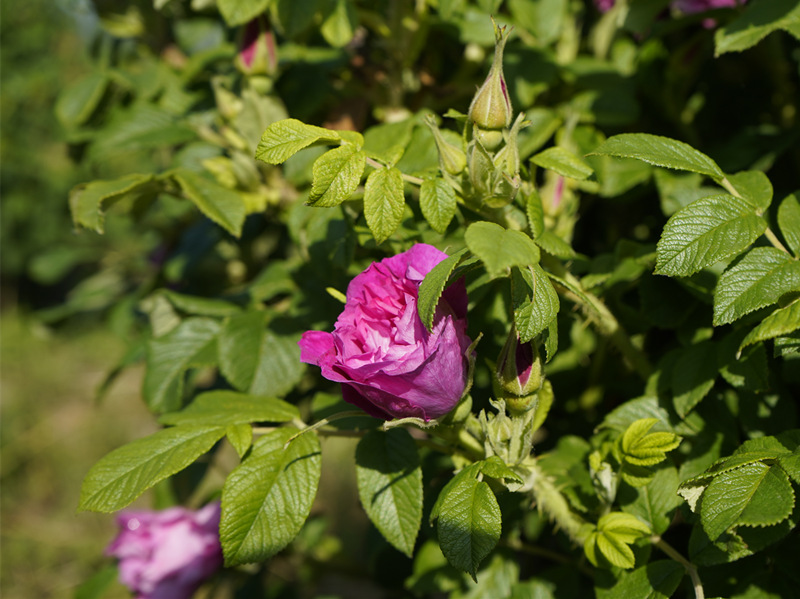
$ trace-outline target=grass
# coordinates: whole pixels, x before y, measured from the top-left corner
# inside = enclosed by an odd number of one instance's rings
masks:
[[[123,343],[109,332],[100,330],[55,335],[20,314],[7,312],[0,316],[0,390],[2,394],[0,498],[2,564],[0,568],[0,595],[7,599],[72,597],[75,588],[104,564],[103,550],[116,531],[112,515],[76,513],[81,481],[90,466],[113,448],[151,432],[155,427],[154,421],[138,398],[141,371],[131,370],[119,379],[103,403],[94,402],[94,390],[123,349]],[[108,597],[129,597],[120,586],[109,593]]]

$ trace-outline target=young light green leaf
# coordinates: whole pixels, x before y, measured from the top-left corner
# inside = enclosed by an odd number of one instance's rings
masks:
[[[151,198],[155,198],[162,188],[161,184],[152,174],[132,174],[113,180],[100,180],[78,185],[69,192],[69,203],[74,225],[90,229],[102,234],[104,230],[104,212],[107,206],[125,198],[130,198],[134,200]]]
[[[103,512],[111,512],[124,508],[150,487],[185,468],[210,449],[225,433],[225,426],[198,425],[167,428],[123,446],[109,453],[93,466],[83,481],[79,509]]]
[[[712,480],[703,494],[700,506],[701,522],[704,529],[712,541],[716,540],[725,532],[734,526],[767,526],[779,523],[790,515],[794,506],[794,492],[787,476],[783,469],[760,462],[755,462],[723,473]]]
[[[252,443],[253,435],[253,428],[248,424],[231,424],[226,427],[225,434],[231,444],[234,448],[241,459],[246,454]]]
[[[639,538],[652,533],[647,525],[631,514],[620,512],[612,512],[601,517],[598,522],[596,531],[589,535],[584,542],[584,551],[591,562],[596,566],[600,563],[598,552],[611,564],[617,567],[629,569],[635,565],[635,557],[629,546]]]
[[[789,30],[800,22],[800,7],[795,0],[756,0],[747,5],[740,16],[715,32],[715,56],[730,52],[739,52],[747,49],[755,45],[772,32],[781,29]]]
[[[444,179],[438,177],[434,179],[424,179],[420,189],[420,207],[425,218],[435,231],[444,234],[455,213],[457,205],[455,191]]]
[[[706,396],[713,386],[718,372],[716,356],[716,349],[710,341],[705,341],[692,346],[682,351],[672,371],[671,382],[673,397],[673,404],[679,416],[683,418]]]
[[[784,239],[796,258],[800,256],[800,194],[796,193],[788,196],[781,202],[778,210],[777,219],[779,227]]]
[[[423,494],[421,469],[415,442],[406,429],[394,428],[385,432],[374,430],[368,432],[359,443],[356,452],[356,470],[360,500],[369,518],[388,541],[397,549],[408,556],[412,555],[417,535],[421,524]]]
[[[348,44],[353,37],[358,24],[357,12],[351,0],[333,0],[333,9],[325,19],[321,26],[320,31],[327,42],[334,47],[340,48]]]
[[[353,144],[346,144],[328,151],[316,160],[312,168],[313,178],[312,187],[307,204],[319,207],[334,207],[346,200],[355,192],[359,185],[366,163],[366,155]]]
[[[341,140],[340,135],[335,131],[309,125],[295,119],[284,119],[271,124],[263,133],[255,154],[256,158],[270,164],[280,164],[299,151],[318,141],[328,142],[332,144],[337,143]]]
[[[501,532],[501,512],[494,494],[486,482],[477,480],[474,476],[464,476],[457,479],[457,484],[450,489],[438,512],[438,538],[443,553],[451,565],[468,573],[475,579],[480,562],[491,552],[498,542]]]
[[[586,179],[592,175],[595,171],[586,162],[572,152],[562,147],[556,146],[547,149],[533,156],[531,159],[533,163],[539,166],[553,171],[562,176],[575,179],[582,180]]]
[[[800,329],[800,299],[798,299],[783,308],[778,309],[768,316],[744,338],[739,348],[740,351],[748,345],[776,337],[787,335]]]
[[[537,264],[529,268],[512,268],[511,275],[511,291],[515,326],[521,342],[526,343],[545,330],[556,317],[560,306],[558,295],[549,279],[542,268]]]
[[[733,175],[727,176],[727,180],[743,198],[747,200],[756,207],[759,214],[763,213],[770,206],[773,195],[773,187],[768,177],[762,171],[744,171]]]
[[[526,200],[526,213],[531,231],[532,237],[535,242],[545,232],[544,219],[544,211],[542,201],[539,193],[534,188]]]
[[[252,310],[233,316],[225,321],[219,334],[218,347],[219,363],[222,374],[236,389],[258,395],[277,396],[285,395],[300,381],[306,367],[300,362],[300,352],[297,343],[299,338],[295,335],[279,335],[267,328],[265,312]]]
[[[378,245],[393,234],[402,220],[405,207],[405,203],[402,174],[396,167],[376,169],[368,176],[364,193],[364,211],[367,223]]]
[[[755,213],[755,208],[748,201],[725,194],[701,198],[675,213],[666,224],[657,246],[657,258],[656,273],[671,276],[689,276],[719,261],[742,252],[766,230],[767,222]]]
[[[232,235],[236,237],[240,236],[242,227],[246,214],[245,202],[240,194],[218,184],[214,181],[195,172],[181,167],[171,172],[171,177],[181,189],[184,195],[207,217],[224,228]]]
[[[597,155],[605,155],[638,159],[657,166],[699,173],[721,181],[726,175],[712,159],[689,145],[673,139],[654,135],[637,133],[638,134],[621,134],[609,138],[590,154]]]
[[[465,239],[468,247],[485,265],[488,273],[492,278],[501,275],[513,266],[525,267],[538,264],[540,256],[539,250],[535,243],[526,235],[520,231],[508,230],[494,223],[482,221],[470,224],[465,234]]]
[[[217,7],[228,25],[232,27],[245,24],[264,12],[269,6],[272,0],[217,0]]]
[[[714,291],[714,326],[730,323],[753,311],[778,302],[784,295],[800,291],[800,261],[792,258],[785,252],[772,247],[757,247],[748,252],[740,261],[725,271],[720,277]]]
[[[430,332],[432,328],[437,305],[451,275],[457,266],[463,261],[468,251],[464,249],[448,257],[438,264],[426,275],[419,288],[418,295],[418,313],[423,323]]]
[[[292,428],[280,428],[265,435],[255,442],[248,457],[228,476],[222,491],[222,512],[220,526],[220,538],[226,565],[230,566],[266,560],[289,544],[301,529],[308,515],[316,493],[321,470],[319,438],[312,432],[298,436],[284,450],[284,443],[299,430]]]
[[[631,424],[621,438],[620,448],[626,461],[636,466],[652,466],[666,459],[666,453],[680,446],[681,438],[671,432],[663,432],[647,433],[658,421],[655,417],[638,420]]]
[[[143,395],[148,406],[153,410],[159,412],[174,411],[180,407],[184,373],[188,368],[213,364],[215,361],[216,339],[221,327],[216,321],[204,318],[191,318],[184,321],[169,333],[148,343],[146,361],[147,365],[143,385]]]
[[[242,393],[228,390],[216,390],[200,394],[183,410],[162,415],[159,419],[160,424],[185,426],[196,425],[207,425],[226,426],[259,422],[288,422],[300,416],[295,406],[276,398]]]

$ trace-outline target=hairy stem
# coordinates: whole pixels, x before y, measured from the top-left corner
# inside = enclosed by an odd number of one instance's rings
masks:
[[[524,466],[530,470],[527,483],[531,485],[531,490],[538,508],[544,512],[575,542],[581,542],[581,528],[586,522],[572,510],[567,500],[554,483],[540,468],[535,458],[524,461]]]
[[[684,557],[676,550],[662,539],[659,535],[650,536],[650,542],[662,551],[673,560],[683,565],[692,582],[696,599],[704,599],[704,592],[702,584],[698,574],[696,566]]]

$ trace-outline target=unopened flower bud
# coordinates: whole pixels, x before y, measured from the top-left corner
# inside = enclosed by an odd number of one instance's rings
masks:
[[[446,141],[439,130],[433,117],[429,114],[425,122],[431,130],[438,150],[440,167],[443,171],[451,175],[457,175],[463,171],[467,163],[466,155],[462,149]]]
[[[505,27],[498,27],[494,24],[496,43],[493,63],[486,80],[474,97],[469,109],[469,117],[479,128],[493,130],[508,127],[511,121],[512,113],[511,103],[503,73],[503,54],[508,35]]]
[[[543,381],[542,362],[538,350],[536,340],[525,343],[520,342],[517,332],[512,329],[502,350],[497,363],[497,375],[501,388],[512,397],[525,397],[534,395],[542,386]],[[531,397],[531,408],[533,403],[534,397]]]
[[[272,32],[259,18],[251,20],[245,27],[240,51],[237,57],[237,66],[245,73],[249,75],[274,75],[277,70],[277,56],[274,36]]]

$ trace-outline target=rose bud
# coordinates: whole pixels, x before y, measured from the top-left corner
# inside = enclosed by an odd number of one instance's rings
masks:
[[[273,32],[257,17],[250,21],[245,27],[239,53],[236,60],[240,70],[249,75],[274,75],[277,70],[277,54]]]
[[[135,593],[138,599],[189,599],[201,584],[218,570],[223,562],[223,557],[218,532],[220,517],[220,503],[214,502],[197,511],[176,507],[161,511],[123,511],[116,518],[121,530],[106,550],[106,554],[119,559],[119,581]]]
[[[495,130],[504,128],[509,126],[512,116],[512,109],[506,83],[503,74],[503,54],[508,35],[505,27],[500,28],[495,24],[495,33],[496,43],[493,63],[486,80],[474,97],[471,103],[468,114],[470,119],[481,129]],[[482,139],[481,141],[487,149],[493,149],[497,146],[489,147]]]
[[[433,134],[439,155],[439,162],[441,170],[451,175],[457,175],[463,171],[466,166],[466,155],[462,149],[446,141],[439,130],[433,117],[428,115],[425,121]]]
[[[505,398],[514,411],[526,411],[534,406],[535,395],[542,386],[544,379],[542,372],[542,364],[536,340],[521,344],[516,330],[512,329],[501,352],[497,363],[496,372],[497,378],[501,388],[506,394]]]
[[[457,405],[466,389],[472,356],[468,355],[471,341],[466,332],[467,295],[463,281],[458,281],[444,291],[437,307],[431,332],[427,330],[417,312],[418,288],[426,274],[448,256],[430,245],[416,244],[405,252],[373,264],[352,280],[347,289],[345,309],[337,320],[333,333],[313,331],[305,332],[299,342],[302,362],[320,366],[324,378],[342,384],[343,399],[376,417],[386,419],[413,417],[429,420],[444,416]]]

